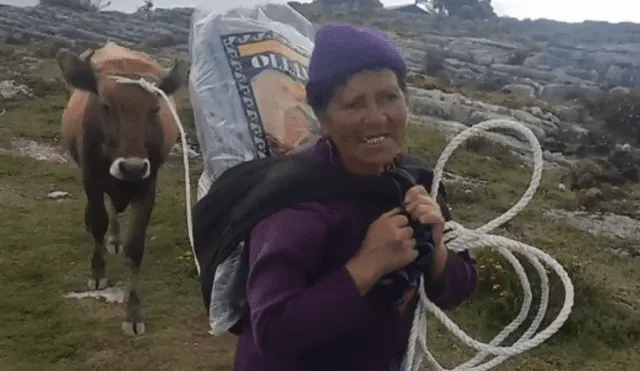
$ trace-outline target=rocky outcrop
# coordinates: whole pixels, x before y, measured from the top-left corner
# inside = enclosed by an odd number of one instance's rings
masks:
[[[412,69],[442,76],[456,84],[471,85],[488,90],[505,89],[539,97],[545,100],[580,98],[588,101],[600,99],[604,92],[615,86],[637,86],[640,82],[640,25],[591,22],[572,24],[545,20],[529,21],[501,18],[485,21],[462,20],[434,15],[419,17],[385,9],[353,10],[343,7],[334,8],[315,4],[294,4],[296,8],[313,22],[342,21],[376,26],[389,32],[402,48]],[[170,46],[172,51],[186,55],[192,8],[157,9],[147,13],[141,12],[130,14],[109,11],[79,13],[67,8],[44,6],[21,8],[0,5],[0,38],[12,43],[54,42],[60,45],[83,47],[103,43],[110,38],[125,45],[154,48]]]
[[[617,186],[640,181],[640,151],[626,144],[621,146],[610,136],[601,130],[587,130],[578,122],[581,117],[578,107],[573,106],[536,104],[536,100],[531,100],[531,104],[518,108],[510,108],[503,105],[489,103],[474,99],[457,92],[444,92],[428,81],[413,78],[412,82],[422,87],[409,87],[409,93],[413,122],[454,134],[483,121],[494,119],[503,119],[521,122],[533,132],[543,147],[543,156],[549,167],[570,167],[570,177],[565,181],[572,190],[583,190],[607,184]],[[509,147],[526,162],[530,162],[531,154],[530,145],[522,135],[513,131],[499,131],[485,134],[489,139]]]
[[[458,84],[492,88],[498,90],[509,83],[532,87],[537,96],[550,100],[572,98],[599,99],[605,91],[614,86],[640,86],[640,29],[640,25],[627,23],[613,24],[602,22],[584,22],[580,24],[571,24],[547,20],[523,21],[507,18],[479,21],[462,20],[435,15],[415,16],[387,10],[372,12],[366,16],[346,10],[337,10],[330,14],[326,8],[320,9],[310,5],[300,5],[299,9],[312,20],[336,20],[359,24],[373,25],[389,31],[396,41],[403,49],[412,68],[418,70],[430,69],[429,74],[437,73]],[[440,66],[434,71],[433,59],[439,60]]]
[[[429,125],[438,125],[449,131],[457,131],[487,119],[504,118],[520,121],[532,130],[544,146],[546,159],[553,164],[570,167],[578,159],[588,156],[599,156],[610,162],[626,163],[614,166],[626,179],[634,181],[637,159],[617,160],[611,157],[613,144],[594,141],[583,126],[584,113],[578,105],[557,103],[558,98],[580,98],[584,101],[597,100],[605,93],[604,87],[618,82],[624,75],[640,69],[640,48],[634,49],[632,42],[640,42],[640,37],[629,30],[640,29],[638,25],[616,25],[589,22],[578,25],[547,21],[518,21],[506,18],[481,22],[465,21],[437,16],[407,17],[398,12],[381,9],[357,10],[296,4],[296,8],[314,22],[339,21],[372,25],[386,30],[401,46],[412,69],[443,77],[460,85],[468,85],[502,92],[511,100],[519,100],[518,105],[503,101],[491,104],[442,88],[435,79],[418,74],[412,74],[411,105],[415,120]],[[8,44],[44,44],[40,51],[50,59],[59,47],[82,49],[99,45],[108,40],[151,51],[158,56],[178,54],[188,59],[188,40],[192,8],[165,9],[127,14],[116,12],[79,12],[73,9],[49,6],[21,8],[0,5],[0,35]],[[490,133],[491,138],[509,146],[525,157],[529,156],[529,145],[512,133]],[[28,72],[16,83],[8,79],[0,84],[1,96],[29,96],[23,84]],[[611,89],[611,94],[625,94],[625,87]],[[26,65],[30,57],[24,56],[22,65]],[[543,101],[555,101],[553,105]]]
[[[0,100],[15,100],[21,96],[27,98],[33,97],[33,94],[29,90],[27,86],[23,84],[18,84],[13,80],[4,80],[0,82]]]
[[[605,247],[617,255],[623,256],[640,257],[640,225],[637,218],[633,218],[625,215],[619,215],[608,212],[596,215],[585,211],[579,211],[557,210],[544,210],[545,216],[560,220],[571,225],[576,228],[583,230],[595,236],[605,236],[623,242],[616,246],[611,246]]]
[[[572,163],[562,155],[562,148],[552,145],[557,139],[559,132],[572,133],[575,137],[587,131],[576,123],[558,118],[552,111],[545,110],[538,106],[531,106],[520,109],[513,109],[503,106],[475,100],[458,93],[448,93],[435,89],[425,89],[412,87],[409,91],[411,102],[411,109],[417,120],[427,126],[437,126],[446,132],[457,132],[486,120],[495,119],[503,119],[521,122],[533,132],[541,143],[549,143],[549,149],[545,148],[544,158],[552,164],[568,166]],[[505,132],[487,134],[490,139],[512,148],[519,154],[526,158],[530,157],[530,146],[526,139],[516,132],[505,131]]]
[[[43,42],[73,49],[81,49],[102,44],[108,40],[113,40],[123,45],[157,49],[170,46],[176,51],[186,56],[192,8],[158,9],[152,12],[127,14],[113,11],[93,12],[77,12],[66,7],[42,6],[22,8],[0,5],[0,40],[14,44],[30,44]]]

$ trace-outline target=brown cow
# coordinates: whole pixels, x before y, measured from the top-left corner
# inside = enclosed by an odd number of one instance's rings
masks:
[[[147,91],[137,84],[127,84],[116,82],[113,76],[151,79],[171,98],[171,104],[175,105],[171,96],[180,88],[182,80],[177,62],[171,70],[165,70],[146,54],[128,49],[109,41],[101,49],[85,51],[80,57],[68,51],[59,51],[56,58],[65,80],[74,88],[62,117],[63,143],[82,171],[82,181],[87,201],[85,209],[85,227],[92,235],[95,243],[91,262],[92,276],[89,280],[89,289],[104,289],[108,284],[106,273],[105,250],[117,254],[121,249],[120,230],[118,217],[130,204],[132,209],[130,229],[123,250],[131,265],[131,273],[126,304],[126,321],[122,324],[126,333],[140,334],[144,332],[144,324],[141,312],[141,303],[138,291],[140,266],[144,255],[146,231],[155,202],[157,175],[177,139],[178,127],[165,101],[157,95]],[[105,204],[105,193],[109,199]]]

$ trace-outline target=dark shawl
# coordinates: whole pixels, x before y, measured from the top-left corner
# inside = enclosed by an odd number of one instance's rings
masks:
[[[194,246],[196,257],[200,265],[201,290],[205,305],[208,310],[216,267],[227,258],[250,233],[253,227],[261,220],[278,211],[299,203],[341,201],[353,203],[360,208],[371,222],[385,211],[401,205],[408,184],[402,185],[391,176],[373,177],[351,175],[340,169],[325,162],[303,156],[291,155],[251,160],[230,168],[214,181],[207,194],[195,204],[192,210]],[[421,159],[413,156],[402,156],[395,165],[408,173],[416,184],[431,185],[434,173],[429,170]],[[450,220],[448,209],[444,206],[445,219]],[[444,196],[444,190],[441,184],[439,196]],[[443,207],[443,197],[438,197],[439,202]]]

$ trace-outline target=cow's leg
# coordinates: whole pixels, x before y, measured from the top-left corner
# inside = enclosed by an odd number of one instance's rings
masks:
[[[93,237],[94,241],[94,248],[91,261],[92,276],[88,281],[88,286],[90,290],[97,290],[106,288],[108,284],[106,276],[106,266],[104,241],[108,226],[108,216],[104,202],[104,192],[100,187],[89,182],[85,182],[85,191],[87,199],[87,203],[85,209],[85,224]]]
[[[109,221],[108,225],[107,238],[105,246],[106,247],[106,251],[112,254],[118,254],[122,251],[121,234],[120,226],[117,212],[110,198],[107,197],[106,207],[108,214]]]
[[[151,179],[148,190],[144,196],[131,202],[132,217],[124,249],[125,254],[129,262],[131,271],[126,306],[126,320],[123,324],[123,329],[126,333],[134,335],[144,334],[145,328],[141,308],[141,303],[139,291],[140,277],[140,269],[144,254],[145,246],[146,232],[154,205],[156,192],[156,179]]]

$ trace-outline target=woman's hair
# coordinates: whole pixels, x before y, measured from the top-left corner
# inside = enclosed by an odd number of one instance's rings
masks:
[[[312,108],[313,112],[320,122],[322,124],[323,117],[326,115],[328,107],[337,89],[345,83],[340,84],[323,89],[321,94],[316,94],[313,98],[308,101],[309,106]],[[406,73],[397,71],[394,72],[397,78],[398,84],[406,99],[407,96],[407,88]]]

